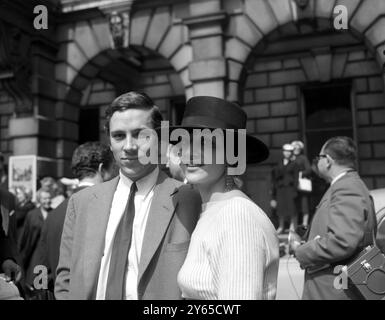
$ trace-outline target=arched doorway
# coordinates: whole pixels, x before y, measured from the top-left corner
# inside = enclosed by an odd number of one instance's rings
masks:
[[[125,92],[134,90],[144,92],[149,95],[160,109],[165,120],[169,120],[173,125],[179,122],[184,111],[185,97],[185,90],[179,75],[172,66],[168,60],[155,52],[142,46],[132,46],[126,50],[106,50],[100,53],[93,59],[87,62],[74,79],[72,87],[76,86],[76,90],[80,93],[76,102],[72,98],[71,105],[78,105],[78,137],[77,144],[97,140],[108,144],[108,138],[104,131],[104,114],[107,107],[116,97]],[[72,96],[70,91],[67,96]],[[102,66],[99,61],[103,61]]]
[[[246,174],[247,185],[253,190],[255,199],[261,202],[266,210],[270,210],[268,200],[270,196],[265,185],[270,183],[270,170],[281,158],[281,146],[294,140],[300,139],[305,141],[309,158],[317,154],[326,140],[334,135],[348,135],[357,142],[359,150],[359,164],[360,173],[369,188],[382,187],[383,175],[380,171],[385,169],[378,160],[383,159],[380,154],[375,152],[376,145],[384,139],[375,136],[383,127],[379,120],[384,111],[384,89],[382,73],[376,57],[376,51],[369,47],[361,35],[354,32],[337,32],[333,29],[331,19],[318,19],[291,22],[277,28],[264,37],[254,48],[248,57],[241,75],[239,96],[249,117],[248,129],[266,142],[271,152],[270,158],[261,166],[250,168],[251,175]],[[314,194],[313,208],[324,191],[323,186],[315,187],[319,191]],[[375,163],[376,169],[369,169]],[[379,119],[374,119],[375,115],[379,115]]]

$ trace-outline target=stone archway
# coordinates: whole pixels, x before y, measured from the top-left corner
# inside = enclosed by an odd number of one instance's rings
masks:
[[[192,61],[192,49],[188,42],[187,28],[182,24],[181,19],[172,19],[174,7],[165,6],[152,9],[141,10],[133,13],[130,19],[130,23],[129,42],[130,46],[142,46],[154,51],[168,60],[180,76],[188,94],[191,83],[189,79],[187,66]],[[59,30],[59,40],[61,44],[59,49],[57,71],[59,81],[67,86],[71,84],[82,69],[84,75],[92,76],[97,72],[98,66],[102,66],[105,62],[105,57],[102,53],[111,47],[111,36],[107,19],[103,17],[88,20],[61,26]],[[88,65],[86,70],[83,69],[90,60],[93,60],[94,66]],[[82,81],[82,79],[77,79],[77,81]]]
[[[57,156],[59,163],[59,175],[64,174],[63,168],[67,167],[69,158],[77,144],[78,134],[79,107],[81,103],[84,91],[95,78],[112,84],[117,94],[125,91],[129,88],[147,91],[151,97],[155,99],[155,103],[159,104],[166,117],[170,104],[181,106],[186,98],[192,96],[192,87],[189,77],[188,65],[192,59],[192,50],[188,42],[187,29],[177,17],[176,6],[167,5],[148,9],[133,10],[130,18],[129,49],[111,49],[111,38],[108,21],[105,17],[98,16],[60,26],[58,32],[60,45],[56,70],[56,75],[58,87],[58,100],[56,104],[57,123],[65,124],[59,135],[57,143]],[[163,68],[162,72],[151,67],[157,64]],[[100,112],[103,113],[103,105],[100,103]]]
[[[86,63],[73,80],[69,87],[70,88],[61,106],[65,112],[64,116],[71,117],[71,119],[62,119],[66,124],[67,131],[63,131],[58,143],[59,170],[64,174],[69,166],[69,160],[75,147],[89,139],[108,142],[103,129],[105,109],[115,97],[125,92],[133,90],[145,92],[153,99],[155,104],[159,107],[165,119],[176,122],[176,115],[184,111],[185,89],[181,77],[172,66],[169,61],[155,52],[142,46],[132,46],[126,50],[115,50],[109,49],[102,52]]]
[[[350,32],[363,40],[381,67],[385,64],[385,34],[383,30],[385,26],[385,18],[381,16],[385,9],[385,2],[380,0],[356,0],[352,1],[346,0],[325,1],[321,0],[310,0],[307,9],[302,12],[299,8],[295,9],[294,0],[270,0],[266,1],[256,0],[245,0],[242,6],[231,16],[228,31],[229,37],[225,45],[225,55],[227,59],[229,73],[228,90],[228,98],[232,100],[238,100],[239,82],[244,65],[256,46],[262,43],[264,38],[276,30],[279,30],[284,33],[294,27],[298,20],[317,20],[328,26],[333,26],[334,9],[338,4],[346,7],[348,14],[348,31],[343,30],[337,32]]]
[[[228,31],[232,36],[226,43],[226,56],[229,70],[228,99],[241,101],[249,117],[248,132],[256,135],[267,143],[271,151],[271,157],[262,165],[248,168],[245,178],[246,189],[263,208],[269,211],[269,195],[265,188],[270,182],[270,167],[281,158],[280,145],[302,137],[303,115],[302,86],[307,83],[325,84],[335,80],[348,79],[352,86],[351,100],[360,160],[360,172],[369,188],[385,187],[384,165],[385,155],[380,149],[385,142],[384,78],[382,72],[385,57],[382,53],[385,47],[384,20],[380,15],[385,9],[385,3],[380,1],[328,1],[311,0],[311,10],[304,12],[301,20],[296,20],[289,1],[245,1],[244,10],[233,14],[230,20]],[[345,5],[350,13],[348,30],[337,31],[333,29],[333,8],[340,4]],[[296,47],[301,49],[289,51],[294,42]],[[317,34],[324,34],[324,39],[317,38]]]

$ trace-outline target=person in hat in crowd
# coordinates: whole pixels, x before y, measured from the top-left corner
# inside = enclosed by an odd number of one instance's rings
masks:
[[[111,151],[109,147],[99,142],[87,142],[77,147],[74,152],[72,158],[71,167],[73,175],[79,180],[77,187],[73,192],[76,193],[85,188],[113,179],[113,167],[114,159]],[[69,200],[67,199],[50,213],[43,227],[37,251],[38,260],[38,264],[46,266],[48,271],[49,278],[48,285],[48,289],[53,292],[56,275],[56,269],[58,264],[60,249],[60,245],[64,221]]]
[[[1,188],[0,189],[0,256],[0,274],[4,274],[5,278],[0,278],[0,300],[7,299],[20,299],[20,295],[14,284],[18,283],[22,277],[22,273],[19,261],[19,255],[17,250],[16,237],[16,220],[14,212],[15,212],[15,197],[9,192]]]
[[[272,188],[271,192],[272,196],[271,206],[275,209],[279,220],[279,225],[277,230],[278,234],[284,232],[285,228],[285,223],[290,219],[290,230],[296,230],[297,226],[297,211],[295,199],[296,199],[298,192],[297,190],[299,174],[299,166],[295,163],[293,155],[294,147],[290,144],[284,144],[282,148],[283,158],[273,169],[271,178],[272,184]]]
[[[181,145],[182,151],[181,157],[186,181],[199,190],[203,203],[200,218],[192,235],[187,257],[178,275],[178,283],[185,299],[274,299],[276,294],[279,253],[278,240],[275,229],[266,214],[238,188],[234,176],[229,174],[229,168],[235,164],[228,164],[227,152],[234,149],[243,154],[238,154],[250,163],[257,163],[265,160],[269,155],[269,151],[265,144],[255,137],[243,135],[244,140],[237,139],[242,133],[240,129],[245,129],[247,117],[245,112],[236,104],[218,98],[207,96],[198,96],[190,99],[187,103],[181,126],[169,128],[170,130],[185,129],[190,135],[185,146]],[[202,136],[204,144],[198,143],[199,149],[194,148],[193,136],[196,129],[210,129],[208,136]],[[235,130],[237,144],[232,146],[224,143],[228,138],[225,129]],[[216,129],[223,133],[211,140],[212,144],[208,144],[211,135]],[[223,163],[220,159],[220,154],[225,155]],[[246,144],[245,149],[240,148],[242,143]]]
[[[367,246],[372,244],[372,236],[376,229],[376,219],[373,203],[368,190],[356,171],[357,149],[353,140],[348,137],[334,137],[325,142],[316,160],[319,175],[331,185],[319,203],[311,225],[306,243],[301,243],[298,236],[294,237],[290,244],[296,258],[305,270],[305,280],[302,298],[306,300],[346,300],[359,299],[356,293],[348,288],[340,288],[335,286],[336,278],[335,267],[346,265]]]
[[[312,169],[309,161],[307,157],[304,153],[304,142],[297,140],[291,143],[294,149],[293,152],[294,160],[298,167],[299,172],[302,177],[310,179],[312,174]],[[298,195],[296,201],[297,212],[302,214],[302,226],[306,228],[308,227],[309,219],[309,193],[303,192],[298,189]]]
[[[40,188],[37,192],[36,196],[38,204],[38,207],[29,212],[26,217],[23,232],[20,239],[19,248],[23,270],[24,270],[23,287],[26,297],[29,298],[33,291],[34,286],[33,281],[35,277],[34,272],[35,266],[39,265],[36,253],[36,251],[40,237],[44,222],[47,218],[51,210],[51,201],[52,195],[49,189]]]
[[[86,188],[75,194],[69,200],[62,236],[55,288],[55,298],[60,299],[105,299],[110,300],[181,299],[181,293],[177,284],[177,274],[186,256],[191,233],[195,226],[201,207],[201,200],[199,194],[191,188],[174,179],[170,178],[160,170],[158,164],[143,161],[148,151],[158,144],[158,139],[140,139],[140,132],[160,127],[162,117],[159,109],[146,94],[131,91],[116,98],[106,110],[106,130],[114,157],[120,169],[118,176],[110,181]]]

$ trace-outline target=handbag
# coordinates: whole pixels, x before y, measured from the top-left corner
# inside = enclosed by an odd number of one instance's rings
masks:
[[[347,265],[347,276],[350,289],[360,296],[363,300],[385,300],[385,256],[377,246],[376,241],[376,232],[374,229],[371,234],[372,240],[372,244],[363,249],[353,261]],[[375,216],[373,221],[377,221]]]
[[[299,172],[298,186],[298,190],[304,192],[308,192],[308,193],[312,192],[312,182],[310,179],[302,177],[302,172]]]

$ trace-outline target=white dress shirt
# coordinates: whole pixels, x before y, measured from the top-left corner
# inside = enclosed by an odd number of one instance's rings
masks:
[[[159,169],[157,166],[150,174],[136,182],[138,191],[136,193],[134,198],[135,208],[135,214],[133,222],[131,245],[128,256],[128,264],[126,276],[126,281],[125,300],[138,300],[137,288],[139,263],[145,229],[150,208],[154,193],[154,189],[159,173]],[[104,300],[106,292],[108,275],[114,237],[118,226],[124,212],[127,203],[132,181],[120,172],[120,178],[113,199],[105,237],[105,241],[104,254],[101,261],[101,266],[99,274],[96,298],[98,300]]]
[[[80,182],[77,187],[87,187],[92,186],[95,184],[90,182],[84,181],[82,182]]]

